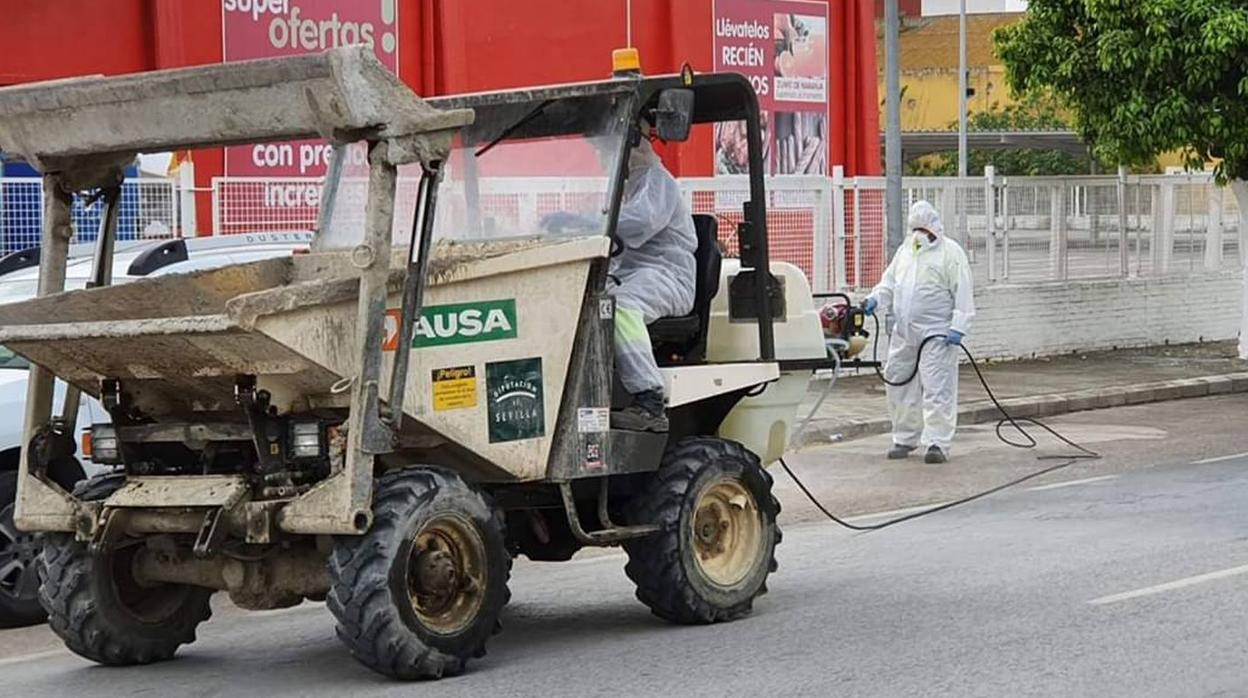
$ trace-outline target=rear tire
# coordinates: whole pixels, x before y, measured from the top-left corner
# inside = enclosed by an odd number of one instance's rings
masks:
[[[77,541],[73,534],[45,534],[41,560],[43,575],[40,597],[49,615],[50,627],[74,653],[101,664],[120,666],[151,663],[172,658],[178,647],[194,641],[197,626],[211,615],[209,601],[213,590],[188,585],[166,584],[144,587],[135,581],[131,572],[133,555],[140,544],[132,539],[96,555],[90,553],[86,544]],[[124,482],[124,475],[106,475],[81,482],[74,493],[79,499],[88,501],[106,498]]]
[[[503,517],[482,495],[453,472],[428,466],[391,472],[377,481],[373,504],[374,522],[367,535],[336,537],[330,560],[329,608],[337,620],[337,634],[358,661],[381,674],[400,679],[434,679],[461,673],[469,659],[484,656],[487,639],[499,628],[499,613],[510,597],[507,586],[512,560],[506,549]]]
[[[14,523],[17,471],[0,472],[0,628],[14,628],[43,622],[47,616],[38,598],[39,578],[37,561],[42,542],[38,534],[19,531]]]
[[[705,624],[738,619],[750,613],[754,599],[766,591],[766,577],[777,568],[773,550],[782,538],[776,520],[781,506],[771,493],[772,479],[754,454],[738,443],[716,438],[696,437],[683,439],[669,449],[648,487],[630,501],[629,522],[636,524],[656,523],[662,528],[658,533],[623,543],[629,559],[624,571],[637,586],[637,597],[662,619],[681,624]]]

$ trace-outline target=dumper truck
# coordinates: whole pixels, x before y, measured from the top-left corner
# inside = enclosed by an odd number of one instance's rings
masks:
[[[172,657],[210,615],[209,598],[219,590],[244,609],[273,609],[323,599],[350,654],[375,671],[404,680],[459,674],[499,628],[514,556],[562,562],[586,546],[623,546],[638,599],[660,617],[679,625],[730,621],[747,615],[776,566],[778,504],[766,466],[782,455],[813,370],[827,364],[823,337],[806,276],[794,266],[769,261],[763,130],[756,94],[738,74],[641,75],[626,52],[610,80],[421,99],[361,47],[316,54],[0,89],[0,149],[22,156],[44,174],[45,198],[38,298],[0,307],[0,343],[32,362],[15,522],[43,537],[41,597],[54,632],[77,654],[105,665],[144,664]],[[140,153],[315,138],[333,145],[311,252],[109,285],[121,172]],[[622,396],[612,359],[615,310],[609,279],[630,150],[645,129],[672,143],[709,123],[744,123],[748,150],[748,196],[719,215],[697,215],[696,297],[692,313],[656,320],[648,329],[665,382],[668,433],[614,430],[609,415]],[[64,290],[70,196],[92,191],[104,204],[90,289]],[[67,491],[49,475],[74,456],[73,417],[83,394],[97,398],[111,419],[92,428],[93,461],[112,469]],[[553,234],[540,223],[552,211],[574,211],[583,225]],[[71,386],[53,405],[53,378]]]

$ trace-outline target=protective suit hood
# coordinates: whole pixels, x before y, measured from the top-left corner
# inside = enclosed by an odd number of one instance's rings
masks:
[[[912,232],[918,229],[922,229],[932,232],[939,240],[944,234],[944,228],[939,214],[931,204],[923,199],[914,203],[909,211],[908,224],[908,229]]]

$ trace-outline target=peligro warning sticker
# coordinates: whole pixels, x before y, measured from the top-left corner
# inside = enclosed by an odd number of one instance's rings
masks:
[[[442,411],[475,407],[477,403],[477,379],[474,366],[455,367],[432,369],[432,389],[433,407],[435,411]]]
[[[609,408],[578,408],[577,413],[578,433],[598,433],[610,431],[610,413]]]

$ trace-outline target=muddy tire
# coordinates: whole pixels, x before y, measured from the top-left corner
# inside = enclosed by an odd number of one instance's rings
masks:
[[[43,580],[40,590],[41,601],[48,612],[50,627],[74,653],[101,664],[121,666],[151,663],[172,658],[179,646],[194,642],[196,627],[210,616],[210,589],[185,585],[167,584],[145,587],[135,581],[131,572],[133,556],[140,547],[132,540],[124,540],[99,555],[90,553],[86,544],[76,541],[73,534],[45,534],[41,565]],[[125,481],[122,475],[107,475],[81,482],[73,494],[82,500],[96,500],[107,497]]]
[[[39,578],[37,560],[42,544],[38,534],[19,531],[14,524],[14,516],[17,476],[16,471],[0,472],[0,628],[12,628],[42,623],[48,617],[38,598]]]
[[[330,586],[327,605],[337,620],[337,634],[358,661],[381,674],[400,679],[434,679],[461,673],[469,659],[484,656],[487,639],[499,628],[499,615],[507,600],[511,558],[506,549],[503,517],[486,498],[451,471],[424,466],[388,473],[375,483],[372,527],[366,535],[336,537],[329,564]]]
[[[738,443],[715,438],[686,438],[668,449],[662,465],[646,488],[629,502],[629,523],[657,523],[662,529],[656,534],[624,543],[629,559],[624,571],[637,586],[636,597],[662,619],[681,624],[704,624],[734,620],[750,613],[754,599],[766,591],[766,577],[777,568],[773,551],[782,538],[775,520],[781,507],[771,492],[772,480],[755,455]]]

